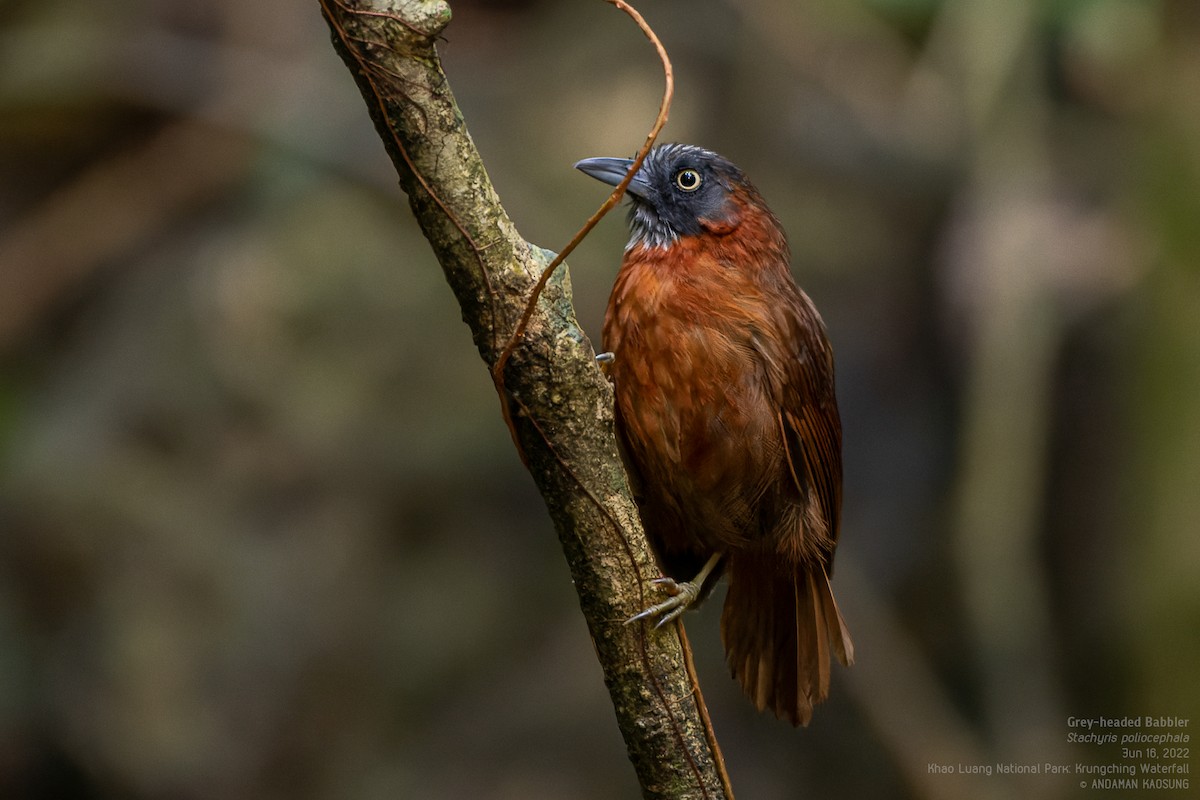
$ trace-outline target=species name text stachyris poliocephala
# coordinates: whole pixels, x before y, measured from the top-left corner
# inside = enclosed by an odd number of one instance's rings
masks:
[[[830,573],[838,535],[842,476],[841,425],[835,397],[833,356],[821,316],[790,274],[790,252],[782,226],[756,189],[733,163],[710,151],[690,145],[664,144],[653,148],[628,186],[631,234],[604,319],[603,343],[615,392],[617,428],[643,521],[666,577],[656,582],[669,597],[636,617],[670,621],[710,592],[723,572],[730,578],[720,629],[730,669],[756,707],[800,725],[810,722],[813,706],[829,694],[831,650],[844,665],[853,662],[853,646],[831,590]],[[610,186],[620,182],[634,163],[629,158],[586,158],[575,167]]]

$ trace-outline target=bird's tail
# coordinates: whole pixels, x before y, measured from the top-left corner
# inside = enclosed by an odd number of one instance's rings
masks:
[[[786,569],[766,558],[730,556],[727,567],[729,586],[720,624],[726,657],[733,674],[760,712],[769,708],[778,718],[790,720],[793,725],[808,725],[814,705],[825,699],[829,691],[831,652],[847,667],[854,661],[853,645],[835,599],[823,564]]]

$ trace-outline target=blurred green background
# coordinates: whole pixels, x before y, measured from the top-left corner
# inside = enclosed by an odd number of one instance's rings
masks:
[[[313,1],[13,0],[0,6],[0,799],[612,798],[638,795],[554,532],[505,430],[494,391]],[[1169,714],[1200,721],[1200,38],[1200,5],[1190,0],[812,0],[644,0],[641,9],[673,55],[678,91],[664,139],[701,143],[739,162],[786,223],[798,278],[823,311],[836,351],[846,447],[845,513],[834,583],[859,653],[805,731],[755,714],[724,670],[718,635],[719,599],[689,617],[688,628],[734,785],[742,798],[1068,798],[1089,796],[1073,777],[932,775],[928,764],[1119,763],[1118,748],[1067,743],[1068,717]],[[603,199],[603,189],[570,167],[580,157],[633,153],[653,119],[663,80],[651,48],[626,18],[603,2],[458,2],[439,51],[469,125],[506,207],[527,240],[557,250]],[[626,232],[614,213],[569,260],[583,328],[596,336]]]

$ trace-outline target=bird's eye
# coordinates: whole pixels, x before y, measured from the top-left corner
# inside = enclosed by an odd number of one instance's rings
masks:
[[[675,184],[682,190],[686,192],[692,192],[698,189],[701,184],[701,176],[697,170],[688,168],[679,171],[675,177]]]

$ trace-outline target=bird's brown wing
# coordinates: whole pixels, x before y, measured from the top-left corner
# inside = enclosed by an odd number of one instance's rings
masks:
[[[833,354],[820,317],[808,297],[795,287],[784,295],[789,300],[775,306],[776,321],[790,350],[766,356],[784,444],[789,492],[802,507],[803,530],[790,535],[803,536],[810,541],[794,543],[795,550],[805,555],[822,554],[828,571],[839,531],[842,487],[842,459],[841,424],[835,396]]]

